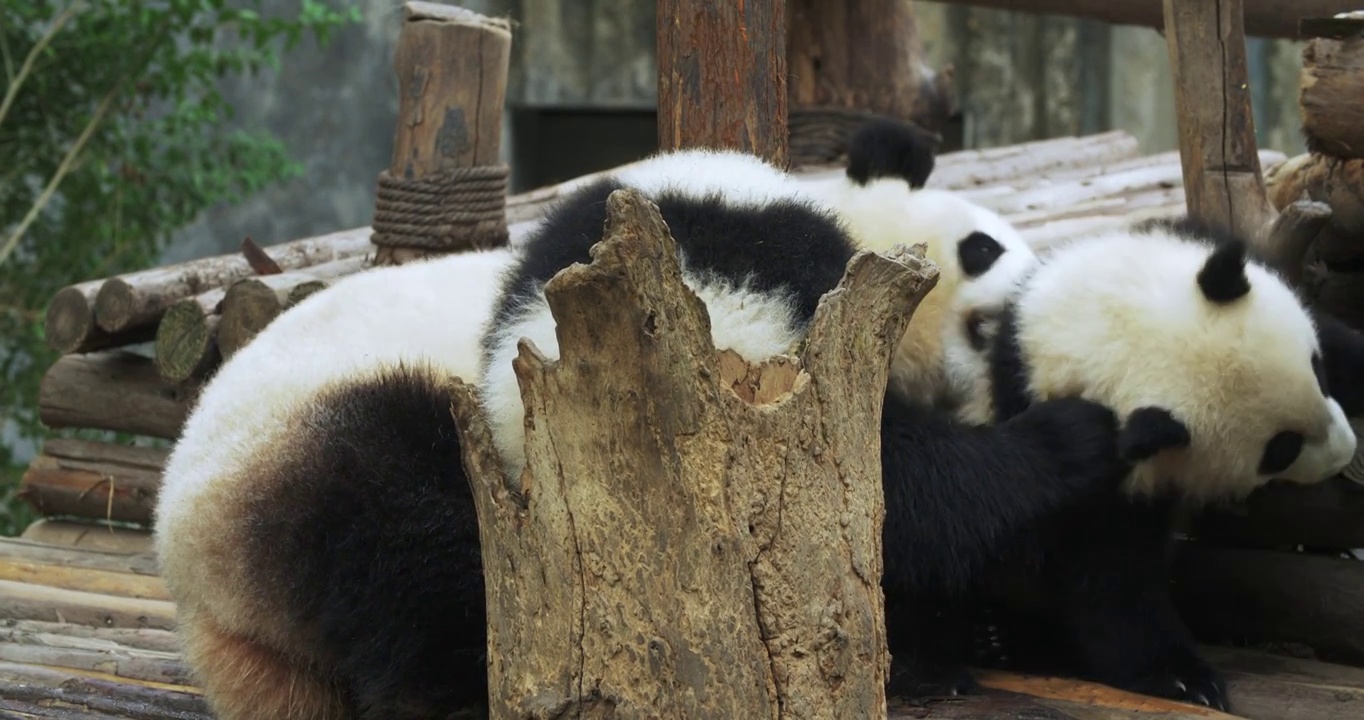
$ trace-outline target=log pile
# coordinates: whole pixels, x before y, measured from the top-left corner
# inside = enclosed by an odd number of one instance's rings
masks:
[[[1364,113],[1358,100],[1364,92],[1364,12],[1354,12],[1326,18],[1304,20],[1301,25],[1304,34],[1312,37],[1302,50],[1303,65],[1300,77],[1299,109],[1308,152],[1289,160],[1266,177],[1271,201],[1279,210],[1302,201],[1315,202],[1329,211],[1329,221],[1323,224],[1307,257],[1305,276],[1309,301],[1358,327],[1364,328],[1364,240]]]

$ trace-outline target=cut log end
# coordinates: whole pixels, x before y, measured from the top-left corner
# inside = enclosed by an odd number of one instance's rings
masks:
[[[511,25],[507,19],[489,17],[464,7],[427,2],[420,0],[411,0],[404,4],[405,19],[409,22],[436,22],[453,24],[483,29],[511,39]]]
[[[132,324],[137,313],[137,303],[136,290],[127,282],[119,278],[110,278],[102,286],[95,300],[96,319],[100,327],[107,332],[117,332]]]
[[[223,356],[228,357],[247,345],[251,340],[284,310],[288,290],[281,291],[266,283],[263,278],[238,281],[228,290],[223,300],[221,317],[218,328],[218,347]]]
[[[79,352],[98,330],[94,315],[94,297],[98,289],[88,284],[68,286],[59,291],[50,302],[46,312],[44,329],[46,342],[50,348],[62,353]]]
[[[180,382],[205,375],[218,359],[217,336],[220,319],[218,315],[205,313],[201,305],[192,299],[178,302],[167,310],[158,328],[155,345],[155,364],[161,377],[172,382]]]

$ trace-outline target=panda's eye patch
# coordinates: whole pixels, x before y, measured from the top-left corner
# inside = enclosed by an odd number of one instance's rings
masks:
[[[1264,475],[1272,475],[1282,472],[1290,467],[1297,459],[1304,445],[1304,436],[1300,433],[1289,431],[1278,432],[1266,445],[1259,467],[1259,474]]]
[[[1319,353],[1314,352],[1311,357],[1311,366],[1320,390],[1324,396],[1329,396],[1328,387],[1322,358]]]
[[[1004,247],[990,235],[976,230],[960,241],[957,246],[960,265],[965,275],[974,278],[988,271],[996,261],[1005,251]]]

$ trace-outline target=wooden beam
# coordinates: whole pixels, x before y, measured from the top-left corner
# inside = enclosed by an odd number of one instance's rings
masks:
[[[90,428],[170,439],[175,439],[197,396],[200,387],[195,381],[174,386],[160,378],[150,358],[120,350],[78,355],[65,355],[51,366],[41,381],[38,400],[40,420],[49,428]]]
[[[1042,14],[1049,14],[1159,29],[1165,27],[1161,0],[945,0],[949,4],[982,7]],[[1299,35],[1299,22],[1301,18],[1329,16],[1358,9],[1360,4],[1359,0],[1244,0],[1246,34],[1261,37],[1298,39]]]
[[[750,151],[784,168],[788,165],[786,22],[786,0],[658,0],[657,5],[658,105],[659,148],[663,150],[696,147],[729,148]]]
[[[1166,34],[1173,77],[1183,179],[1190,217],[1255,239],[1276,215],[1267,197],[1255,142],[1243,21],[1243,0],[1163,0],[1166,22]]]

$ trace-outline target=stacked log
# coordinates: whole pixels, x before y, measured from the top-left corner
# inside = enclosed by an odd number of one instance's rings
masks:
[[[1299,105],[1308,152],[1293,158],[1267,177],[1271,202],[1280,209],[1305,199],[1329,207],[1329,222],[1324,223],[1307,257],[1306,288],[1308,298],[1315,306],[1337,315],[1356,327],[1364,328],[1364,223],[1364,114],[1357,99],[1364,93],[1364,11],[1302,21],[1303,34],[1313,36],[1303,49]]]

